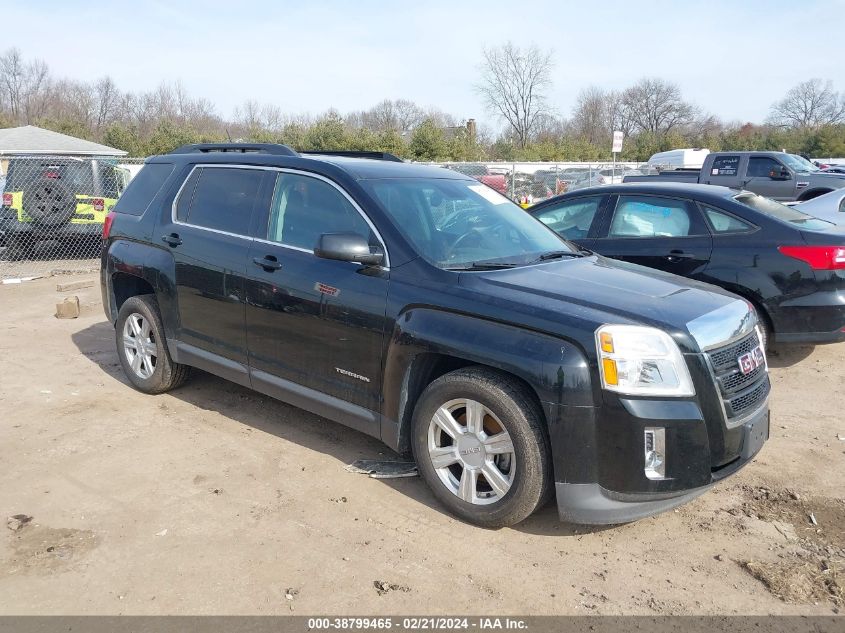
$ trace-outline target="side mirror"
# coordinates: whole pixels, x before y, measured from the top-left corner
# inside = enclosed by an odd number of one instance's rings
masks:
[[[317,245],[314,250],[314,254],[319,258],[358,263],[366,265],[377,266],[382,264],[384,260],[384,254],[380,252],[372,252],[367,239],[359,234],[355,233],[328,233],[320,236]]]
[[[778,167],[773,167],[769,174],[769,177],[774,180],[787,180],[791,179],[791,173],[787,167],[783,166],[776,166]]]

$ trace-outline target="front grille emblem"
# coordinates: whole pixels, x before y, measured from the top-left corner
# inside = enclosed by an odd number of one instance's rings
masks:
[[[759,367],[765,365],[765,354],[759,345],[749,352],[738,357],[737,361],[742,374],[747,375]]]

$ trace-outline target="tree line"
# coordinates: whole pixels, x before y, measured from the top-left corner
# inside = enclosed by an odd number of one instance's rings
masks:
[[[90,83],[54,76],[44,61],[26,59],[15,47],[0,54],[0,127],[35,125],[125,150],[134,157],[166,152],[183,143],[241,140],[283,143],[302,150],[369,150],[390,152],[406,158],[423,161],[453,160],[590,161],[609,160],[611,132],[621,129],[627,137],[620,160],[643,161],[655,152],[684,147],[706,147],[712,150],[784,150],[816,156],[845,156],[845,98],[830,82],[811,78],[795,86],[770,108],[768,119],[760,123],[725,121],[687,101],[677,85],[662,79],[646,77],[620,92],[589,85],[581,91],[568,117],[557,111],[549,101],[555,63],[550,51],[507,44],[484,50],[474,86],[487,112],[503,124],[500,132],[460,120],[445,111],[424,107],[405,99],[386,99],[366,110],[343,113],[333,109],[318,115],[284,113],[278,106],[247,100],[229,117],[222,116],[210,101],[190,95],[181,83],[164,83],[151,92],[123,92],[109,76]]]

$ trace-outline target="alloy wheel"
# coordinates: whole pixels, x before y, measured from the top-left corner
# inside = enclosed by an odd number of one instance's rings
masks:
[[[430,460],[440,480],[449,491],[464,501],[477,505],[491,504],[501,500],[513,485],[517,465],[513,442],[505,427],[494,413],[480,402],[468,399],[456,399],[445,403],[436,411],[429,424],[427,445]]]
[[[142,379],[148,379],[154,374],[158,354],[157,345],[148,319],[139,313],[131,313],[125,322],[123,329],[123,345],[126,358],[133,372]]]

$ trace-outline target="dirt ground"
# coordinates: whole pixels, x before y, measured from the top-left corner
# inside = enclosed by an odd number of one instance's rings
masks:
[[[129,387],[118,366],[112,328],[104,319],[97,286],[78,291],[83,313],[75,320],[54,319],[57,282],[94,278],[90,275],[49,278],[0,287],[0,614],[593,614],[829,614],[845,607],[845,446],[843,345],[794,349],[771,357],[773,436],[753,465],[680,510],[628,525],[598,529],[560,524],[552,504],[516,528],[488,532],[447,516],[419,478],[377,480],[343,470],[354,459],[393,456],[379,441],[201,372],[174,394],[147,397]],[[20,527],[5,518],[18,514],[34,517]]]

